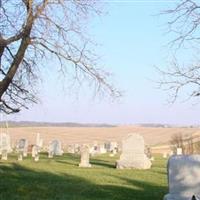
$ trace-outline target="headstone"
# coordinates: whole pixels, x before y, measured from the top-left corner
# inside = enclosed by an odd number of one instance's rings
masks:
[[[140,169],[148,169],[151,167],[151,163],[144,152],[145,150],[144,140],[142,136],[138,134],[130,134],[132,135],[128,135],[128,137],[122,141],[122,153],[120,157],[120,160],[117,161],[117,166],[115,166],[119,169],[129,168],[129,169],[133,168]]]
[[[114,154],[118,153],[117,152],[118,146],[117,142],[113,141],[111,142],[110,143],[110,152],[112,152]]]
[[[100,154],[100,146],[97,141],[94,141],[92,146],[89,151],[92,157],[93,156],[97,154]]]
[[[99,150],[101,154],[105,154],[107,152],[105,148],[104,144],[100,144],[99,146]]]
[[[177,148],[177,155],[182,155],[182,148]]]
[[[61,147],[61,142],[58,140],[55,140],[51,141],[49,145],[49,148],[48,155],[49,153],[48,157],[51,158],[55,155],[63,155],[63,151]]]
[[[67,148],[67,152],[70,153],[74,154],[75,153],[75,149],[74,145],[68,145]]]
[[[35,144],[32,148],[32,157],[35,159],[33,160],[37,162],[38,160],[39,162],[39,151],[40,147],[36,145]]]
[[[106,152],[110,152],[110,142],[106,142],[105,144],[104,142],[104,147],[106,150]]]
[[[80,152],[80,145],[78,144],[74,144],[74,149],[76,154],[79,154]]]
[[[20,139],[17,145],[18,159],[19,161],[23,160],[23,157],[27,157],[28,147],[28,141],[25,139]]]
[[[40,138],[40,133],[37,133],[36,138],[36,144],[39,148],[39,152],[42,148],[43,146],[43,139]]]
[[[0,158],[3,160],[7,160],[7,154],[12,151],[12,149],[10,143],[10,136],[8,134],[2,133],[0,136],[0,149],[2,157]]]
[[[83,145],[81,148],[81,161],[79,165],[79,167],[91,167],[91,164],[89,162],[89,158],[90,156],[89,151],[89,147],[87,145]]]
[[[177,156],[171,156],[168,161],[168,182],[169,192],[166,196],[165,194],[164,200],[191,200],[194,195],[197,199],[200,197],[200,155],[179,155]]]

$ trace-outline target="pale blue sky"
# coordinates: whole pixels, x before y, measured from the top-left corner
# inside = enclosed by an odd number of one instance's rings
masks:
[[[78,96],[71,91],[67,91],[63,92],[64,88],[61,85],[60,81],[56,80],[50,71],[44,77],[43,87],[40,92],[41,103],[33,106],[28,110],[24,110],[19,114],[12,116],[11,119],[18,120],[51,121],[58,122],[60,121],[102,123],[102,122],[111,123],[129,124],[140,123],[159,123],[182,124],[196,124],[200,123],[199,116],[199,105],[192,106],[192,102],[182,103],[178,102],[173,105],[167,105],[168,94],[160,90],[156,89],[156,85],[152,80],[158,80],[158,76],[155,70],[154,66],[158,66],[162,67],[166,66],[170,58],[171,53],[166,45],[171,36],[165,34],[165,29],[166,17],[162,16],[156,16],[158,13],[174,3],[170,1],[114,1],[105,6],[108,14],[92,20],[90,26],[91,34],[95,41],[100,44],[97,51],[102,57],[102,62],[107,70],[113,72],[115,85],[124,91],[124,95],[120,102],[112,102],[107,99],[93,99],[90,89],[85,89],[80,92]],[[54,88],[52,91],[48,88]]]

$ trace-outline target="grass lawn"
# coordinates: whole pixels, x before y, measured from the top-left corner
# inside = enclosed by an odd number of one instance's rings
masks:
[[[44,199],[53,200],[162,200],[163,196],[167,193],[167,185],[166,160],[160,157],[155,157],[155,161],[153,163],[153,167],[149,170],[118,170],[114,168],[117,156],[111,158],[107,155],[96,156],[91,159],[92,168],[78,168],[79,156],[68,154],[64,154],[64,156],[58,156],[48,160],[47,154],[41,154],[39,163],[36,163],[29,157],[20,162],[16,160],[16,155],[10,155],[8,161],[0,161],[0,200],[25,200],[23,199],[40,200]]]

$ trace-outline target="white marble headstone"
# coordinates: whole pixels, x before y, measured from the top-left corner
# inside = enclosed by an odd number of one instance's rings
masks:
[[[54,155],[63,155],[63,151],[61,146],[61,142],[58,140],[54,140],[50,142],[49,147],[49,158],[53,156]]]
[[[182,148],[177,148],[177,155],[182,155]]]
[[[148,169],[151,167],[151,163],[149,159],[147,157],[145,153],[145,147],[144,140],[142,136],[138,134],[130,134],[129,136],[122,141],[122,153],[120,157],[120,160],[117,161],[117,168],[121,169],[128,168],[144,169]]]
[[[10,142],[10,136],[7,134],[6,133],[2,133],[0,136],[0,149],[2,156],[1,160],[2,159],[3,160],[7,160],[7,154],[12,151],[11,145]]]
[[[193,195],[194,195],[199,198],[200,196],[200,155],[178,155],[176,156],[171,156],[168,161],[168,180],[169,194],[165,195],[164,200],[191,200]]]
[[[20,161],[23,160],[23,156],[26,157],[27,156],[28,148],[28,143],[27,139],[20,139],[17,145],[18,156],[18,160]]]
[[[89,147],[87,145],[83,145],[81,148],[81,161],[79,165],[79,167],[91,167],[91,164],[89,162],[90,155],[89,152]]]

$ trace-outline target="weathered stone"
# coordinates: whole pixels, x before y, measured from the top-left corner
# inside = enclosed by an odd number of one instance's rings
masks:
[[[168,178],[169,194],[165,195],[164,200],[191,200],[194,194],[196,197],[200,197],[200,155],[178,155],[176,156],[171,156],[168,161]]]
[[[68,145],[67,148],[67,152],[70,153],[74,154],[75,152],[75,146],[73,145]]]
[[[32,156],[34,159],[34,161],[37,161],[35,162],[39,161],[39,151],[40,147],[36,145],[34,145],[32,149]]]
[[[3,132],[0,136],[0,150],[2,157],[1,159],[3,160],[7,160],[8,153],[13,151],[12,150],[10,143],[10,136],[8,134],[4,133]]]
[[[111,142],[110,143],[110,152],[112,152],[114,154],[118,153],[117,152],[118,146],[117,142],[113,141]]]
[[[18,156],[18,160],[23,160],[23,157],[27,157],[28,151],[28,140],[26,139],[20,139],[17,145],[17,151],[19,155]]]
[[[49,148],[48,155],[49,153],[48,157],[51,158],[55,155],[63,155],[63,151],[61,147],[61,142],[58,140],[55,140],[51,141],[49,145]]]
[[[89,147],[87,145],[83,145],[81,148],[81,161],[79,165],[79,167],[91,167],[91,164],[89,162],[90,155],[89,152]]]
[[[107,152],[107,150],[105,148],[104,144],[100,144],[99,146],[99,150],[100,154],[103,154]]]
[[[132,134],[122,141],[122,153],[120,157],[120,160],[117,161],[117,165],[116,167],[120,169],[129,168],[144,169],[148,169],[151,167],[151,163],[144,152],[145,149],[144,140],[142,136],[137,134]]]
[[[44,139],[40,138],[40,133],[37,133],[36,138],[36,144],[39,148],[39,150],[40,152],[43,146],[43,140]]]

